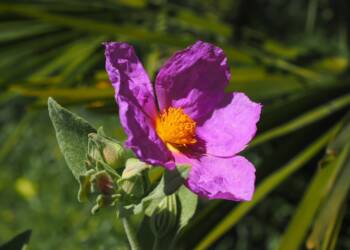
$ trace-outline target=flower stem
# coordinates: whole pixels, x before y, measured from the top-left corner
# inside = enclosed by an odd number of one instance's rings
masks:
[[[132,227],[128,217],[124,217],[123,219],[122,217],[122,221],[124,228],[126,234],[131,248],[133,250],[140,250],[140,248],[134,229]]]
[[[153,246],[152,250],[158,250],[159,248],[159,238],[157,237],[155,237]]]

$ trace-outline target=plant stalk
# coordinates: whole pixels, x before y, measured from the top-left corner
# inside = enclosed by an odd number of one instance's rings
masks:
[[[159,238],[157,237],[155,237],[153,247],[152,249],[154,250],[158,250],[159,248]]]
[[[121,219],[124,227],[125,232],[127,236],[131,249],[132,250],[139,250],[141,249],[134,230],[132,227],[132,226],[128,217],[125,217]]]

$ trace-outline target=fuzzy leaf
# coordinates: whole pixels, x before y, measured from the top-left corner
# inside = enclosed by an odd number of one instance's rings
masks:
[[[79,176],[84,174],[86,172],[85,163],[87,153],[88,145],[88,134],[96,131],[87,121],[78,116],[59,105],[56,101],[49,97],[48,102],[48,107],[50,118],[52,122],[56,132],[56,136],[58,141],[59,146],[70,169],[77,180],[79,180]]]

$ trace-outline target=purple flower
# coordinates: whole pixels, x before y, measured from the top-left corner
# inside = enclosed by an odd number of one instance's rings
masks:
[[[224,90],[230,80],[230,74],[227,59],[222,49],[208,43],[198,41],[193,45],[173,55],[160,70],[156,78],[154,91],[150,80],[132,46],[125,43],[111,42],[105,43],[106,69],[115,91],[115,96],[119,109],[120,121],[128,137],[125,145],[132,149],[141,160],[154,165],[161,165],[171,170],[175,168],[176,164],[190,164],[191,168],[186,185],[191,190],[201,196],[211,199],[223,199],[239,201],[246,201],[251,199],[254,192],[255,168],[247,159],[237,154],[244,149],[254,136],[256,132],[256,124],[259,120],[262,105],[251,101],[244,93],[225,93]]]

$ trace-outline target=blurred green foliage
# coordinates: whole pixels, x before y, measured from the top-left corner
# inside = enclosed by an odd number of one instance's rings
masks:
[[[244,154],[257,165],[257,192],[253,202],[238,204],[222,201],[201,201],[197,213],[180,240],[184,249],[303,249],[307,248],[329,249],[350,249],[350,241],[348,200],[349,178],[341,178],[349,173],[349,119],[345,116],[349,110],[350,77],[349,62],[350,18],[350,3],[346,0],[214,0],[167,1],[163,0],[1,0],[0,5],[0,141],[0,243],[4,243],[26,229],[33,229],[29,249],[127,249],[126,240],[121,224],[115,218],[114,211],[108,210],[90,217],[90,206],[76,201],[77,185],[67,168],[58,147],[46,109],[47,97],[52,96],[65,106],[71,106],[75,112],[93,122],[96,127],[103,126],[108,134],[118,139],[126,138],[117,120],[117,109],[104,67],[104,53],[101,42],[111,40],[126,41],[134,45],[148,72],[153,78],[164,61],[173,53],[199,39],[215,43],[224,49],[230,61],[232,79],[227,91],[244,91],[254,100],[265,104],[258,137]]]

